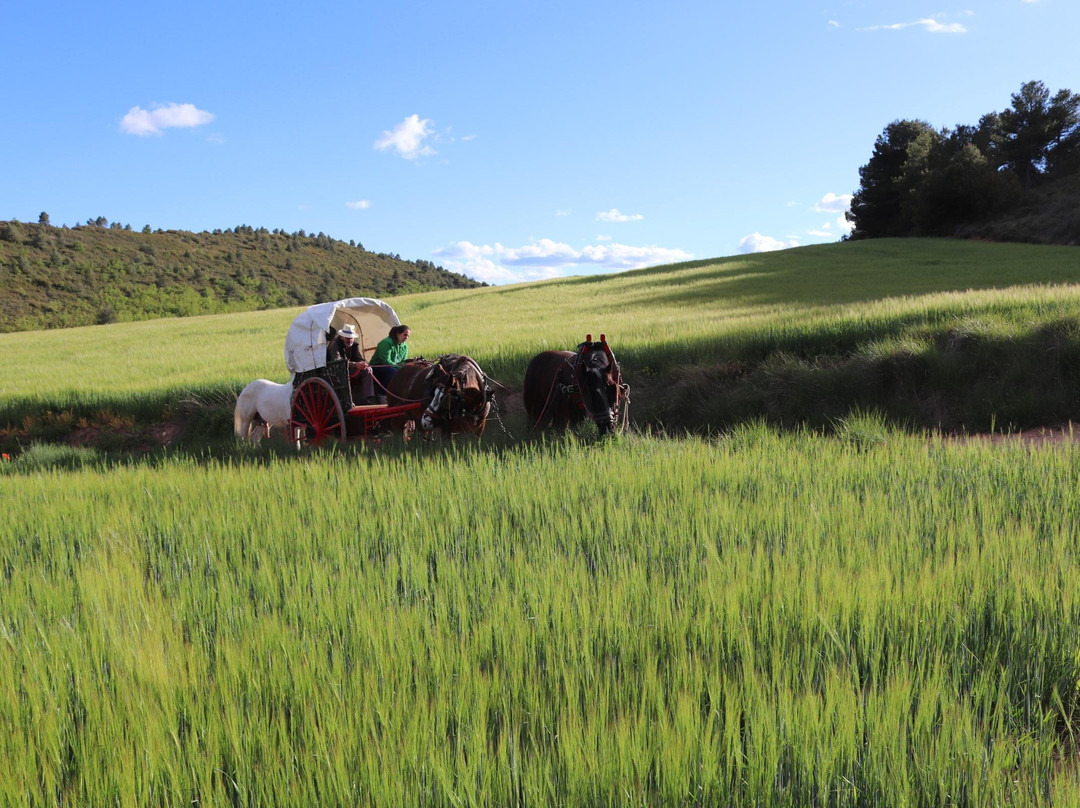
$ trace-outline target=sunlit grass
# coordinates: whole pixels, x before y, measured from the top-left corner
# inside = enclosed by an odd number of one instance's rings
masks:
[[[171,463],[90,471],[0,475],[8,516],[0,525],[0,724],[0,802],[26,804],[450,804],[1076,805],[1070,738],[1080,674],[1077,450],[940,443],[892,434],[880,436],[868,415],[852,427],[873,440],[777,434],[752,426],[722,442],[626,440],[589,448],[572,440],[496,452],[331,453],[255,465]]]
[[[593,446],[569,439],[502,445],[348,447],[300,456],[258,451],[122,460],[95,449],[35,446],[0,464],[0,805],[586,805],[1079,806],[1076,733],[1080,653],[1080,496],[1077,446],[963,443],[902,433],[876,408],[856,408],[831,422],[833,438],[746,421],[715,441],[624,438]],[[840,245],[527,286],[399,297],[390,301],[413,330],[413,353],[467,352],[499,379],[517,385],[531,354],[605,332],[634,380],[746,362],[777,375],[833,355],[868,361],[927,356],[953,343],[995,346],[1049,330],[1053,345],[1075,342],[1080,303],[1075,249],[907,241]],[[228,397],[255,376],[284,380],[282,341],[296,309],[0,336],[0,405],[62,430],[96,406],[119,411],[95,422],[123,427],[133,410],[180,406],[187,397]]]
[[[1077,317],[1080,307],[1080,260],[1074,248],[920,240],[888,240],[834,245],[536,284],[404,296],[388,300],[412,329],[412,354],[433,357],[446,352],[470,353],[498,380],[518,386],[529,358],[543,349],[571,349],[588,334],[606,333],[630,371],[712,363],[747,356],[755,360],[775,350],[881,349],[882,340],[918,340],[954,321],[991,316],[1019,328],[1051,317]],[[299,308],[50,331],[0,335],[0,371],[6,399],[29,399],[61,407],[127,396],[176,396],[187,390],[235,390],[258,376],[284,382],[283,342],[286,329]]]

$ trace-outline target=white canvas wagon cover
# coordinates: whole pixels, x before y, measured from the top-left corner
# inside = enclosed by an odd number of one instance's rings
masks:
[[[387,336],[390,328],[400,324],[397,314],[387,303],[373,298],[357,297],[310,306],[294,319],[286,335],[284,352],[286,367],[292,374],[324,366],[328,332],[332,327],[335,331],[346,324],[352,324],[360,334],[358,341],[367,359],[380,340]]]

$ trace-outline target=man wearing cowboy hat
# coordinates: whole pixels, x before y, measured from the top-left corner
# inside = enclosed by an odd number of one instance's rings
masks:
[[[361,405],[375,403],[372,370],[364,359],[357,339],[358,335],[352,324],[346,324],[340,328],[334,338],[327,344],[326,363],[343,358],[348,361],[350,384],[354,404]]]

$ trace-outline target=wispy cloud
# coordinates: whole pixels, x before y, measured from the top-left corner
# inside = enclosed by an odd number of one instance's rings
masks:
[[[644,217],[640,214],[623,214],[617,208],[613,208],[609,211],[601,212],[596,214],[596,220],[601,221],[617,223],[622,223],[642,220]]]
[[[967,28],[959,23],[943,23],[931,18],[927,18],[909,22],[873,26],[856,29],[860,31],[891,30],[899,30],[911,27],[921,27],[929,33],[945,33],[958,34],[967,32]]]
[[[371,202],[368,200],[358,200],[356,201],[348,201],[344,204],[349,208],[355,210],[365,210],[371,207]]]
[[[615,243],[590,245],[579,250],[567,244],[548,239],[540,239],[520,247],[506,247],[502,244],[478,245],[465,241],[455,242],[433,253],[447,268],[490,283],[507,283],[546,279],[572,274],[590,274],[607,271],[621,271],[689,260],[694,256],[682,250],[650,246],[634,246]]]
[[[808,231],[809,235],[819,238],[830,239],[836,239],[850,233],[854,226],[848,221],[844,215],[840,215],[834,222],[825,222],[820,228]]]
[[[380,151],[394,150],[405,159],[412,160],[422,156],[428,156],[436,154],[435,150],[424,141],[433,134],[433,122],[428,119],[420,119],[419,114],[413,114],[395,126],[392,130],[384,131],[382,136],[375,141],[374,148]]]
[[[837,28],[841,27],[839,22],[834,20],[829,20],[827,24],[831,27]]]
[[[132,107],[121,120],[120,127],[126,133],[140,136],[161,135],[166,128],[191,128],[210,123],[215,117],[212,113],[198,109],[195,105],[188,103],[172,103],[163,105],[155,105],[150,109],[144,109],[139,106]]]
[[[745,254],[774,251],[791,248],[799,246],[799,242],[794,239],[781,240],[756,232],[741,239],[738,245],[738,253]]]

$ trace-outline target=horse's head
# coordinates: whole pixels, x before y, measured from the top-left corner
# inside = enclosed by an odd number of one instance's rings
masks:
[[[584,408],[594,420],[601,435],[612,433],[617,420],[621,393],[621,371],[603,333],[599,342],[593,342],[591,334],[578,346],[574,360],[574,375]]]
[[[482,431],[491,406],[492,392],[485,375],[474,360],[466,356],[452,354],[442,356],[432,367],[427,376],[431,399],[421,419],[421,430],[428,432],[440,425],[447,433],[466,431],[478,434]]]

